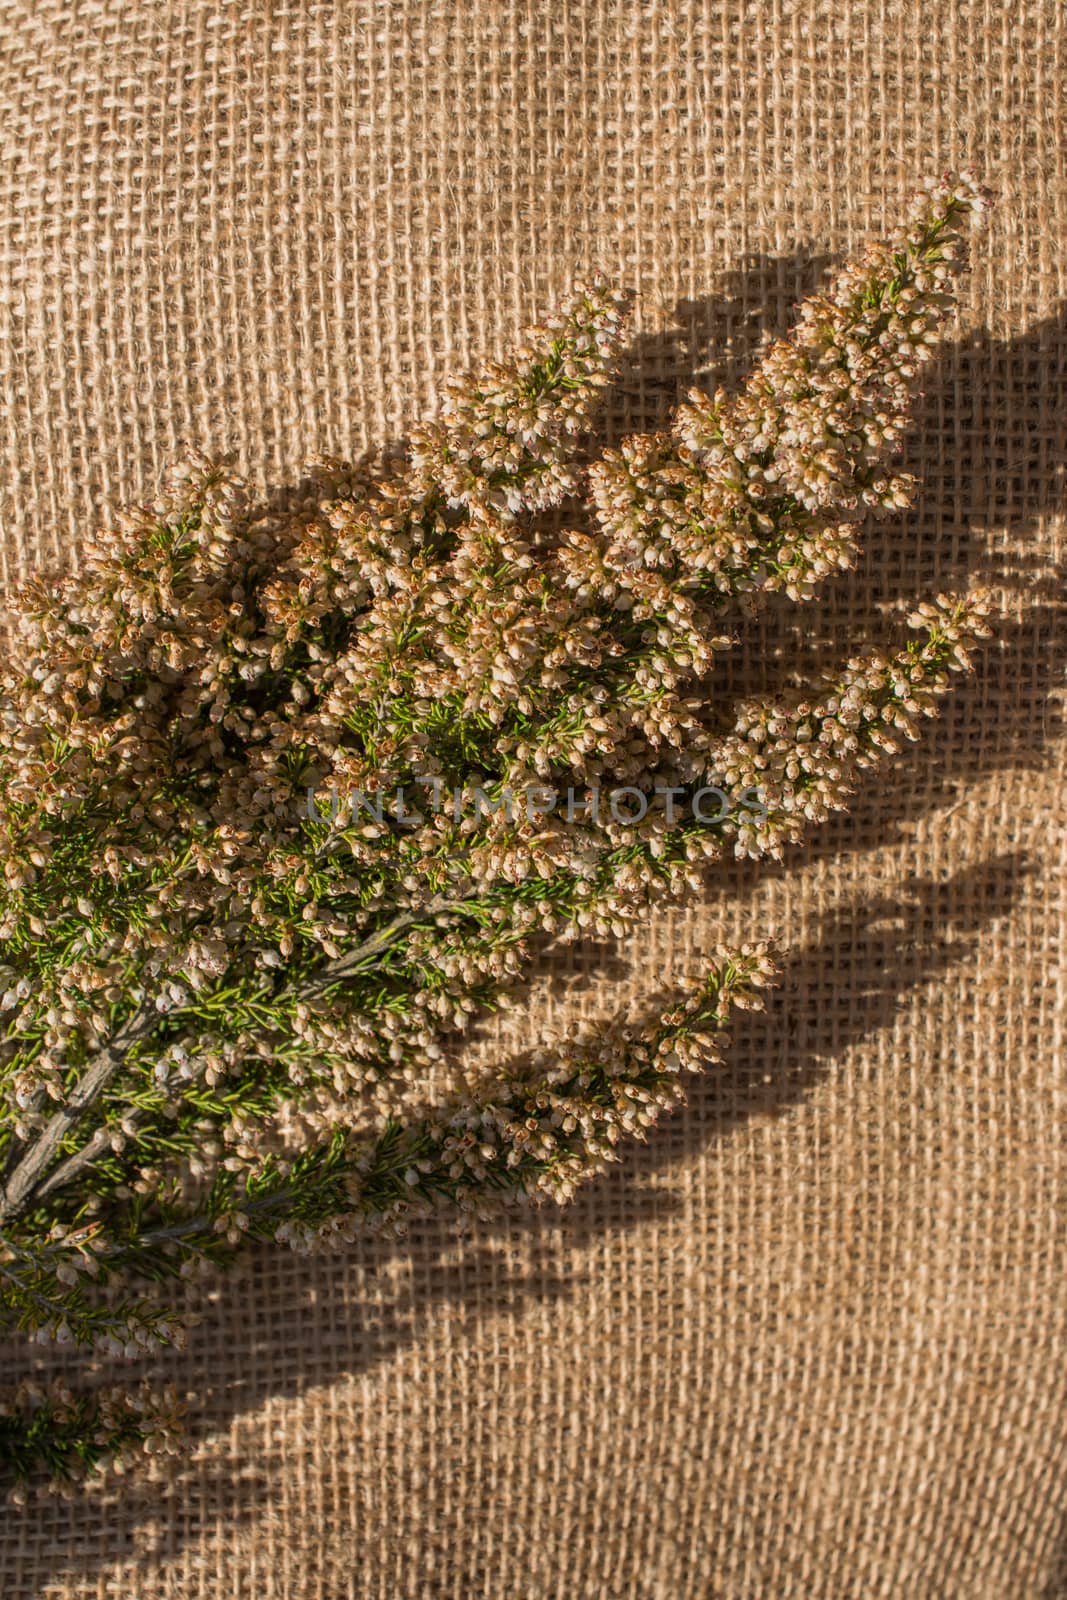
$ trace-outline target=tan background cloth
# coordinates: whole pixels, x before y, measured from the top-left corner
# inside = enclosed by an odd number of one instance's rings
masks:
[[[574,1014],[609,1015],[694,965],[721,936],[774,933],[791,947],[783,985],[681,1114],[566,1212],[510,1221],[467,1239],[449,1221],[312,1264],[272,1253],[221,1289],[187,1360],[164,1364],[194,1399],[191,1456],[90,1499],[47,1504],[3,1523],[0,1590],[5,1599],[116,1596],[147,1600],[602,1600],[1047,1600],[1067,1593],[1064,952],[1067,900],[1062,719],[1067,220],[1065,16],[1055,0],[778,0],[285,3],[281,0],[9,0],[0,7],[0,405],[4,578],[78,551],[80,538],[118,503],[146,491],[180,439],[230,449],[266,484],[289,483],[315,449],[353,452],[425,411],[442,374],[497,352],[594,262],[640,291],[640,325],[612,426],[652,425],[691,375],[737,380],[761,332],[786,327],[793,303],[841,253],[895,219],[921,176],[969,161],[998,193],[956,335],[930,374],[909,461],[925,483],[916,511],[869,533],[865,562],[800,613],[783,606],[754,628],[723,686],[771,684],[886,634],[892,606],[979,573],[1005,592],[1002,636],[920,745],[860,787],[853,810],[777,867],[723,867],[701,900],[658,916],[618,950],[591,946],[541,969],[530,1008],[481,1042],[483,1058]]]

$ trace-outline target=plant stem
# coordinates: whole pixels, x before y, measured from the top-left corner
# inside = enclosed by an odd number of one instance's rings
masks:
[[[0,1205],[0,1222],[24,1209],[45,1170],[65,1137],[102,1093],[108,1083],[124,1064],[129,1048],[149,1034],[158,1021],[158,1013],[144,1002],[107,1045],[97,1054],[88,1070],[72,1091],[69,1101],[50,1120],[37,1140],[15,1168],[8,1181]]]

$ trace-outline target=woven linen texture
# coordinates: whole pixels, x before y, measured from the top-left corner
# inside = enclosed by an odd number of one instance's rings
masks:
[[[468,1236],[449,1220],[313,1262],[267,1251],[213,1290],[188,1355],[157,1366],[191,1393],[191,1453],[95,1492],[3,1518],[0,1591],[6,1600],[719,1600],[1047,1600],[1067,1594],[1067,1423],[1064,1054],[1067,839],[1063,817],[1063,532],[1067,359],[1067,26],[1058,0],[672,0],[288,3],[284,0],[10,0],[0,6],[0,503],[3,583],[48,563],[77,563],[82,538],[124,501],[146,494],[182,440],[228,450],[265,490],[293,483],[313,451],[355,453],[425,413],[444,374],[496,354],[593,265],[639,291],[639,323],[608,431],[657,425],[689,381],[731,383],[839,256],[895,221],[921,176],[969,163],[997,193],[955,333],[929,374],[907,462],[923,483],[915,510],[870,531],[858,570],[831,582],[818,606],[771,608],[716,678],[717,693],[773,687],[889,634],[910,599],[985,577],[1004,601],[999,637],[918,746],[858,788],[853,809],[776,865],[721,867],[702,898],[655,916],[633,938],[541,961],[529,1001],[470,1045],[485,1068],[547,1029],[640,1006],[663,979],[689,974],[719,939],[773,934],[789,952],[766,1015],[742,1018],[728,1063],[695,1088],[690,1105],[566,1211],[518,1217]]]

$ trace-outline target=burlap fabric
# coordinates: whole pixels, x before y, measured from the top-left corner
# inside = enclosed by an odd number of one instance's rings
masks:
[[[164,1370],[193,1391],[190,1455],[93,1496],[35,1506],[3,1523],[0,1590],[5,1599],[122,1596],[140,1600],[476,1600],[1010,1600],[1067,1595],[1064,1147],[1065,879],[1062,571],[1067,190],[1064,17],[1056,0],[622,2],[214,3],[203,0],[10,0],[0,7],[3,577],[76,554],[86,529],[149,485],[181,439],[232,450],[265,485],[290,483],[315,449],[352,453],[427,409],[442,373],[503,349],[592,263],[639,289],[641,323],[610,425],[651,426],[692,376],[730,381],[838,255],[894,219],[920,176],[967,161],[998,191],[957,334],[930,376],[910,459],[925,484],[915,512],[869,534],[866,562],[799,614],[783,606],[752,628],[722,687],[771,685],[886,634],[896,603],[983,574],[1004,594],[1000,639],[919,747],[859,790],[853,810],[777,868],[725,867],[699,902],[658,916],[620,948],[588,947],[540,969],[530,1005],[476,1045],[485,1061],[568,1017],[632,1008],[663,977],[689,972],[719,937],[771,933],[790,947],[782,987],[681,1114],[566,1212],[515,1220],[467,1238],[448,1221],[311,1264],[270,1253],[218,1288],[189,1356]]]

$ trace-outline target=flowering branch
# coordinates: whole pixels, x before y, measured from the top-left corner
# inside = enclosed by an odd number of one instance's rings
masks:
[[[690,393],[668,427],[589,459],[585,439],[622,347],[630,298],[594,279],[506,363],[448,385],[440,415],[414,431],[406,457],[316,466],[317,494],[296,513],[262,512],[225,466],[191,455],[169,474],[157,504],[129,513],[65,581],[32,581],[17,597],[18,649],[0,684],[0,1317],[30,1333],[130,1353],[182,1339],[181,1322],[150,1284],[224,1258],[251,1236],[310,1250],[444,1203],[477,1213],[504,1200],[561,1199],[681,1096],[679,1072],[717,1058],[730,1008],[756,1003],[774,968],[766,946],[723,953],[685,999],[646,1028],[571,1040],[514,1075],[488,1078],[433,1115],[412,1106],[455,1031],[505,998],[538,939],[623,931],[658,897],[688,893],[721,855],[771,856],[846,802],[861,772],[911,738],[987,628],[984,596],[937,596],[912,616],[918,635],[890,656],[857,657],[807,691],[726,708],[707,687],[735,614],[775,589],[805,602],[826,574],[851,562],[863,517],[907,504],[911,483],[893,466],[918,374],[945,328],[964,258],[963,231],[985,204],[971,180],[950,177],[924,191],[900,235],[844,270],[761,360],[740,395]]]

